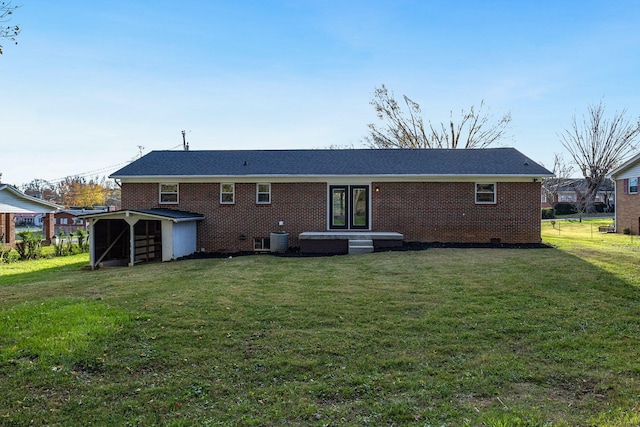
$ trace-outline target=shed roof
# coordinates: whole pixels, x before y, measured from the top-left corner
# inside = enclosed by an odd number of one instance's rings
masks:
[[[93,218],[107,218],[112,217],[117,219],[123,216],[135,215],[153,219],[166,219],[171,220],[174,222],[184,222],[202,220],[204,219],[204,215],[190,212],[168,209],[157,208],[153,209],[139,209],[119,210],[115,211],[94,213],[77,216],[90,219]]]
[[[552,176],[551,172],[531,160],[514,148],[491,148],[487,149],[370,149],[314,150],[225,150],[191,151],[153,151],[112,174],[111,178],[178,177],[238,177],[261,176],[505,176],[535,177]]]

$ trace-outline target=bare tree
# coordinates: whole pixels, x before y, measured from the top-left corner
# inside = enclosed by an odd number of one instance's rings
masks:
[[[597,105],[589,105],[588,114],[579,122],[574,114],[571,129],[565,129],[560,136],[562,144],[569,152],[573,160],[580,170],[586,182],[586,187],[578,197],[582,196],[588,212],[594,211],[594,203],[598,190],[604,181],[607,174],[616,167],[629,155],[636,150],[636,143],[640,135],[640,118],[634,123],[626,117],[626,108],[621,113],[616,112],[611,119],[605,117],[605,108],[602,101]]]
[[[11,2],[0,1],[0,39],[7,39],[17,44],[16,39],[21,30],[18,25],[12,26],[6,26],[2,25],[10,20],[13,13],[19,6],[13,6]],[[0,54],[4,53],[0,44]]]
[[[449,124],[441,123],[435,126],[429,121],[427,126],[423,121],[420,105],[405,95],[403,99],[406,113],[390,91],[384,85],[374,90],[374,98],[369,102],[375,109],[378,119],[386,122],[382,128],[373,123],[368,124],[369,134],[365,140],[371,148],[484,148],[497,142],[505,136],[505,131],[511,120],[510,113],[506,114],[494,122],[488,113],[483,112],[484,102],[482,100],[478,109],[473,106],[468,111],[462,110],[459,118],[454,120],[454,115],[451,110]]]
[[[552,171],[554,176],[552,177],[543,178],[542,183],[542,190],[548,202],[555,211],[556,205],[559,201],[559,192],[574,180],[570,177],[574,169],[568,164],[566,163],[562,154],[554,153],[554,161]]]
[[[22,191],[27,195],[43,199],[48,201],[52,201],[57,200],[58,196],[54,185],[45,180],[41,179],[35,179],[30,182],[21,186]]]

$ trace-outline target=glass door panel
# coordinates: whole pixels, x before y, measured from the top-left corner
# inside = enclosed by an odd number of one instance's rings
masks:
[[[351,228],[368,228],[368,187],[357,187],[353,186],[351,190],[352,207],[351,212]]]
[[[347,228],[348,208],[347,187],[341,186],[342,187],[335,186],[330,187],[331,201],[330,211],[331,217],[331,228]]]

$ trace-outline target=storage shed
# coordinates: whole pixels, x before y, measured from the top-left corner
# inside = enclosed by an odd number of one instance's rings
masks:
[[[125,265],[132,266],[138,263],[158,261],[168,261],[192,254],[197,251],[197,221],[204,220],[204,215],[188,212],[166,209],[149,209],[147,210],[123,210],[85,215],[81,217],[90,220],[90,264],[94,269],[102,265]]]

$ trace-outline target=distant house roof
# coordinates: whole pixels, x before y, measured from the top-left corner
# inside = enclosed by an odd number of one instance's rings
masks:
[[[131,214],[143,217],[147,217],[153,219],[168,219],[174,222],[184,222],[195,221],[204,219],[204,216],[200,214],[190,212],[167,209],[158,208],[154,209],[139,209],[122,210],[107,212],[100,212],[82,215],[78,215],[83,218],[106,218],[111,217],[118,218],[123,215],[128,216]]]
[[[25,194],[9,184],[0,184],[0,213],[41,213],[50,212],[64,207],[51,202]]]
[[[153,151],[112,174],[112,178],[210,177],[297,176],[502,176],[535,177],[552,176],[551,172],[531,160],[514,148],[493,148],[489,149],[362,149],[322,150],[236,150],[188,151]]]
[[[586,179],[582,178],[562,178],[561,185],[558,191],[575,191],[576,187],[579,190],[585,190],[587,187],[587,183]],[[598,189],[598,191],[605,192],[613,192],[615,187],[614,186],[614,182],[610,179],[606,178],[602,183]],[[551,181],[551,185],[555,185],[558,181],[555,177]]]

